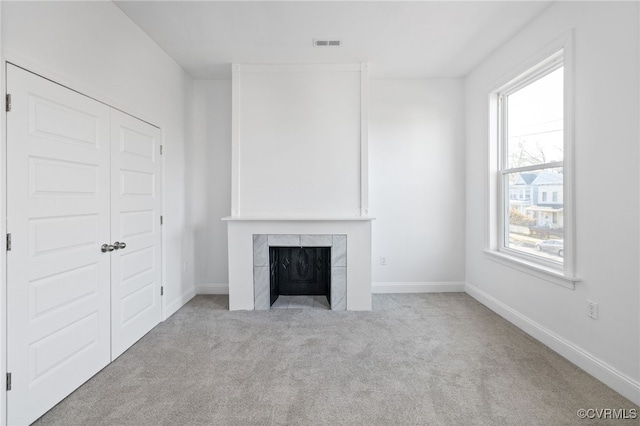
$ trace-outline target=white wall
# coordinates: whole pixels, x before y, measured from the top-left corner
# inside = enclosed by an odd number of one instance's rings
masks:
[[[466,257],[467,291],[484,303],[635,402],[640,404],[640,282],[638,266],[639,252],[639,87],[639,6],[637,2],[556,2],[494,54],[466,78],[467,153]],[[574,28],[575,88],[574,111],[577,254],[577,274],[582,280],[571,290],[489,260],[483,252],[487,244],[487,236],[488,92],[547,44]],[[599,303],[599,318],[594,320],[587,317],[587,299]]]
[[[182,271],[184,262],[191,265],[192,237],[184,230],[191,228],[186,210],[184,165],[185,125],[189,89],[192,81],[185,72],[118,8],[112,2],[2,2],[2,41],[3,53],[10,61],[161,127],[164,140],[164,222],[163,235],[165,295],[163,301],[165,316],[175,311],[195,293],[191,271]]]
[[[361,198],[360,156],[361,152],[361,79],[360,64],[350,65],[235,65],[234,80],[238,88],[234,114],[236,113],[238,158],[232,169],[232,180],[237,176],[237,188],[238,206],[232,205],[232,216],[345,217],[360,216]]]
[[[370,215],[376,218],[372,223],[373,291],[462,291],[464,280],[464,108],[463,81],[458,79],[437,80],[370,80],[369,148],[369,181]],[[230,215],[231,113],[231,81],[195,81],[194,89],[193,127],[200,130],[190,140],[189,156],[195,247],[195,274],[199,293],[218,293],[227,291],[228,276],[227,253],[227,229],[221,218]],[[379,256],[387,257],[387,266],[379,266]]]
[[[403,291],[462,291],[464,280],[465,181],[464,176],[464,106],[463,81],[459,79],[433,79],[429,80],[371,80],[370,87],[369,168],[370,215],[374,217],[372,242],[374,291],[396,292]],[[380,256],[386,257],[386,267],[380,264]]]
[[[229,279],[228,270],[227,224],[220,219],[231,214],[231,80],[217,80],[215,81],[195,81],[194,86],[190,128],[195,130],[188,142],[188,176],[190,200],[189,204],[192,210],[193,237],[195,250],[194,271],[198,293],[227,293]]]

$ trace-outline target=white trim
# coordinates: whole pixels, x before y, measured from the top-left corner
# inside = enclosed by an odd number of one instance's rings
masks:
[[[361,63],[361,91],[360,108],[361,112],[360,123],[360,193],[361,197],[360,204],[360,212],[361,216],[368,216],[369,206],[368,181],[369,172],[368,169],[368,134],[369,112],[369,68],[367,63]]]
[[[272,72],[277,73],[289,73],[302,72],[306,73],[315,72],[357,72],[361,72],[361,65],[356,63],[337,63],[333,64],[329,63],[313,63],[305,64],[301,63],[295,64],[266,64],[244,63],[241,66],[241,73],[268,73]]]
[[[240,188],[240,117],[241,64],[232,64],[232,112],[231,135],[232,139],[231,166],[231,216],[237,216],[240,212],[240,202],[239,198]]]
[[[162,154],[159,154],[158,158],[160,162],[160,185],[161,185],[159,193],[160,197],[160,210],[158,216],[155,220],[164,222],[166,195],[165,197],[166,179],[167,172],[165,174],[166,156],[163,148],[167,146],[166,136],[164,128],[159,128],[160,132],[160,146],[158,148]],[[167,236],[162,223],[159,227],[160,237],[160,260],[161,264],[160,271],[160,285],[164,286],[165,280],[167,275],[166,270],[167,261],[166,256],[166,240]],[[166,302],[163,297],[160,304],[161,306],[161,321],[163,321],[171,315],[170,310],[166,304]]]
[[[464,291],[476,300],[557,353],[633,402],[640,405],[640,382],[618,371],[614,368],[571,342],[558,335],[476,287],[467,282]]]
[[[195,292],[197,294],[207,294],[211,295],[224,294],[229,294],[229,283],[199,283],[196,285]]]
[[[508,96],[518,91],[540,79],[563,66],[564,58],[564,52],[561,52],[567,43],[569,36],[560,43],[562,44],[552,45],[551,51],[557,50],[547,57],[535,63],[535,64],[526,68],[533,69],[522,73],[527,75],[518,75],[496,91],[499,92],[504,96]]]
[[[352,217],[312,217],[314,216],[307,217],[293,216],[289,217],[285,216],[229,216],[221,218],[222,221],[320,221],[324,222],[329,221],[372,221],[376,219],[372,217],[360,217],[356,216]]]
[[[382,294],[383,293],[433,293],[456,292],[465,292],[465,283],[462,281],[453,281],[449,282],[372,282],[372,293]]]
[[[8,420],[7,413],[7,394],[6,390],[7,356],[7,323],[6,319],[8,306],[6,297],[7,293],[6,277],[7,269],[7,259],[6,244],[0,244],[0,349],[0,382],[0,425],[6,425]],[[7,231],[6,226],[7,176],[6,151],[6,112],[1,115],[0,122],[0,175],[4,181],[0,185],[0,236],[5,236]],[[5,50],[2,41],[2,25],[0,25],[0,56],[2,60],[0,67],[0,75],[1,99],[4,100],[7,93],[6,86],[6,71]],[[0,24],[2,21],[2,5],[0,5]]]
[[[512,69],[489,89],[489,122],[487,172],[487,184],[485,198],[487,215],[485,227],[486,254],[488,258],[520,271],[568,288],[575,289],[575,282],[581,281],[576,276],[576,252],[575,181],[575,175],[573,139],[574,70],[573,29],[556,39],[538,51],[533,53],[527,61]],[[513,171],[527,170],[557,165],[556,163],[508,169],[504,159],[503,145],[500,141],[503,130],[499,127],[503,121],[500,100],[502,96],[522,87],[558,68],[560,63],[564,68],[564,155],[563,162],[564,168],[563,191],[565,195],[563,204],[565,221],[563,228],[564,252],[562,265],[531,257],[531,261],[527,260],[529,256],[510,255],[504,246],[506,228],[505,223],[507,213],[506,192],[504,185],[504,176]]]
[[[570,218],[569,227],[563,224],[564,232],[564,275],[577,275],[576,238],[577,220],[575,212],[576,200],[575,181],[575,151],[574,134],[575,122],[574,115],[575,93],[575,62],[574,58],[575,52],[573,46],[574,32],[570,31],[564,43],[563,50],[564,78],[564,158],[564,169],[563,196],[564,200],[563,205],[565,219]]]
[[[563,161],[557,161],[559,162],[542,163],[534,165],[526,166],[511,168],[506,168],[501,171],[502,175],[525,172],[530,171],[542,170],[552,168],[560,168],[564,167]]]
[[[163,321],[167,319],[187,303],[197,294],[195,287],[191,287],[165,306],[164,312]]]
[[[564,275],[564,273],[557,269],[546,267],[542,264],[537,262],[529,262],[521,256],[513,256],[503,252],[489,250],[485,250],[485,255],[488,259],[499,263],[511,268],[564,287],[573,290],[575,289],[575,283],[581,281],[581,278]]]
[[[507,244],[509,240],[509,217],[510,199],[508,179],[509,175],[525,171],[544,170],[554,168],[564,168],[564,161],[540,163],[533,166],[517,167],[510,167],[508,155],[508,96],[546,77],[563,66],[563,48],[558,51],[532,68],[523,72],[495,92],[498,98],[498,111],[497,116],[499,132],[497,139],[493,142],[497,144],[498,149],[497,176],[498,207],[496,215],[498,230],[498,251],[510,250]],[[530,256],[532,265],[537,262],[536,256]],[[545,259],[539,261],[542,265],[551,266]],[[568,146],[563,132],[563,147]],[[563,81],[567,80],[563,71]],[[563,123],[566,122],[563,110]],[[566,96],[564,91],[561,98]],[[573,219],[569,218],[571,224]],[[563,176],[563,185],[565,180]]]
[[[550,57],[559,50],[565,48],[571,49],[572,45],[571,41],[574,35],[574,30],[571,29],[552,40],[538,50],[534,52],[525,60],[512,67],[502,75],[490,84],[486,86],[487,90],[492,93],[497,91],[504,86],[505,86],[517,76],[525,72],[529,69],[534,68],[539,64]],[[566,50],[564,53],[565,67],[566,65]]]

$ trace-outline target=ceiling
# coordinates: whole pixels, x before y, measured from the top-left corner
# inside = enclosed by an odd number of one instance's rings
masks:
[[[325,63],[370,62],[371,78],[421,78],[460,77],[466,75],[496,48],[505,42],[549,5],[551,1],[377,1],[115,1],[116,5],[126,14],[195,79],[222,79],[231,77],[231,63]],[[336,38],[342,40],[342,47],[313,47],[313,38]]]

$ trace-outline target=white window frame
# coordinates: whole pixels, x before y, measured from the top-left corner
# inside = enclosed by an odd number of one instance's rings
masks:
[[[490,144],[488,204],[488,246],[485,251],[489,258],[510,267],[571,289],[575,289],[575,282],[581,281],[576,275],[575,263],[575,224],[574,201],[575,197],[574,184],[573,113],[573,78],[574,70],[572,40],[574,34],[570,33],[556,40],[536,54],[525,64],[510,73],[508,77],[502,80],[507,83],[496,84],[497,89],[489,93],[489,140]],[[501,98],[517,91],[556,70],[564,66],[564,136],[564,161],[509,169],[506,160],[506,142],[502,143],[501,138],[505,133],[505,121],[501,115]],[[563,166],[563,176],[564,254],[562,263],[550,261],[512,249],[505,245],[508,229],[504,224],[508,217],[508,209],[509,191],[504,182],[509,173],[529,171]]]

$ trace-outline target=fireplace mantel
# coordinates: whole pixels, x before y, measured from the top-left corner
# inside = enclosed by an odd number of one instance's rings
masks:
[[[335,221],[372,221],[376,219],[372,217],[289,217],[281,216],[283,217],[257,216],[228,216],[221,219],[224,221],[313,221],[317,222],[328,221],[328,222]]]

